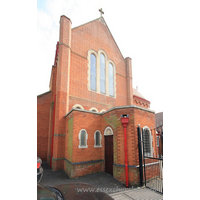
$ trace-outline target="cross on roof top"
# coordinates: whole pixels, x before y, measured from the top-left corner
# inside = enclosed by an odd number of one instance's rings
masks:
[[[101,18],[103,13],[104,14],[103,10],[101,9],[103,8],[99,9],[100,14],[101,12]]]

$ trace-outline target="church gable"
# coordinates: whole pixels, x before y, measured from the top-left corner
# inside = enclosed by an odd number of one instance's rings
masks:
[[[106,110],[114,106],[127,105],[127,89],[123,89],[127,87],[127,68],[126,59],[124,59],[103,17],[97,19],[77,27],[71,29],[71,41],[70,72],[70,77],[69,98],[69,110],[73,107],[75,103],[81,104],[87,111],[92,107],[96,107],[99,111],[103,109]],[[129,76],[132,76],[131,72]]]
[[[87,51],[90,49],[97,51],[100,49],[104,50],[108,55],[110,60],[115,60],[115,62],[120,62],[121,58],[122,59],[124,60],[123,56],[120,51],[120,50],[111,33],[103,17],[97,19],[80,26],[76,27],[72,29],[72,45],[71,47],[73,52],[85,57],[87,56]],[[120,59],[119,61],[116,59]]]

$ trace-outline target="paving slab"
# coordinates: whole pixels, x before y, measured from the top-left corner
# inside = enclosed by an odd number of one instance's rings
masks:
[[[109,195],[116,200],[163,200],[163,195],[160,194],[147,188],[143,187],[144,188],[138,188],[130,189],[129,191],[121,192],[114,193],[110,194]]]

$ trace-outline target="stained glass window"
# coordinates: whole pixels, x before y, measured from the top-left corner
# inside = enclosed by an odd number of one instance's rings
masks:
[[[110,62],[109,65],[109,94],[110,96],[114,96],[114,73],[113,66]]]
[[[96,90],[96,56],[93,54],[91,54],[90,59],[90,89],[92,90]]]
[[[100,91],[101,93],[105,93],[105,56],[102,54],[100,54]]]
[[[99,146],[100,146],[100,132],[98,131],[96,131],[96,138],[95,136],[96,140],[95,142],[96,144],[94,145]]]
[[[144,153],[145,156],[150,156],[151,154],[151,137],[150,139],[151,135],[149,129],[144,129],[143,134]]]
[[[88,135],[85,129],[82,129],[79,133],[79,143],[78,147],[81,148],[88,148],[87,142],[88,136]]]
[[[94,135],[94,141],[95,139],[94,143],[95,141],[94,146],[95,147],[102,147],[101,141],[102,137],[100,131],[96,131]]]
[[[86,134],[85,130],[81,130],[81,137],[80,146],[86,146]]]

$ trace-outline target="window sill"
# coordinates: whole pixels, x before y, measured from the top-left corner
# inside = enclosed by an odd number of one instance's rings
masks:
[[[101,148],[102,146],[103,145],[98,146],[94,145],[94,148]]]
[[[88,148],[88,145],[84,146],[80,146],[79,144],[78,148]]]

